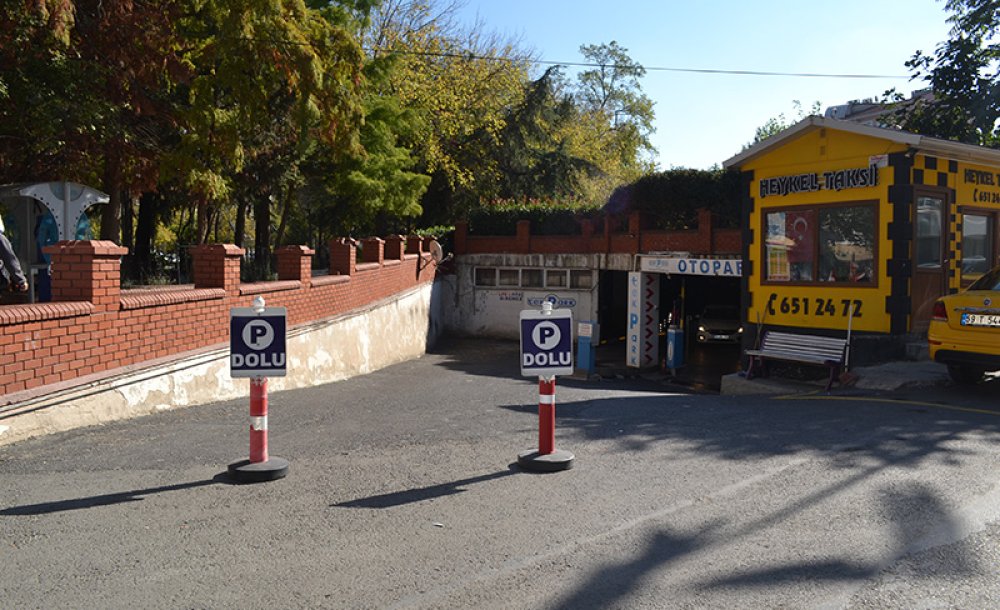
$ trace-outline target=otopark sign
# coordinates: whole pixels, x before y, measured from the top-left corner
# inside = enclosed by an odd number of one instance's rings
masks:
[[[518,465],[528,470],[548,472],[570,469],[574,459],[573,453],[555,449],[554,435],[555,429],[555,375],[573,374],[572,313],[567,309],[554,310],[550,301],[542,302],[542,310],[524,310],[520,312],[520,347],[521,371],[524,376],[539,376],[539,441],[537,450],[524,451],[518,454]]]
[[[268,455],[268,415],[267,377],[286,376],[286,309],[282,307],[266,308],[264,298],[257,296],[251,308],[232,308],[230,320],[230,366],[231,378],[250,378],[250,458],[229,464],[228,472],[237,482],[262,482],[284,477],[288,470],[288,461]]]

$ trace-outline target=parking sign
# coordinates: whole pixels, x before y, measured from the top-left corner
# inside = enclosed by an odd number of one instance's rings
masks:
[[[549,312],[534,310],[521,310],[520,317],[521,371],[523,376],[544,376],[569,375],[574,373],[572,347],[572,312],[568,309],[557,309]]]
[[[230,338],[231,350],[230,362],[231,377],[281,377],[286,375],[286,309],[283,307],[263,308],[261,314],[252,308],[231,308]]]

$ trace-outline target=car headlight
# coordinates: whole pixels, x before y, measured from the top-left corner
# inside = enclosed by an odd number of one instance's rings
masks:
[[[706,332],[706,330],[704,326],[699,325],[698,327],[698,331],[702,332]]]
[[[738,328],[738,333],[742,333],[744,332],[744,328],[742,326]]]

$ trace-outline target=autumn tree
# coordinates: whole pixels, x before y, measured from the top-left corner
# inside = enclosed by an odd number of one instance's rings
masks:
[[[3,3],[0,31],[0,65],[4,66],[0,110],[0,157],[6,178],[38,180],[76,179],[99,183],[112,199],[102,210],[101,237],[119,241],[121,203],[128,192],[150,187],[155,181],[155,167],[162,135],[171,124],[161,96],[169,81],[183,71],[176,54],[177,36],[173,26],[181,5],[173,0],[153,4],[122,0],[73,0],[24,3],[10,0]]]
[[[480,198],[480,193],[494,188],[498,175],[491,151],[498,143],[504,124],[504,114],[522,99],[528,71],[527,54],[517,48],[515,43],[490,33],[480,24],[471,27],[459,26],[456,16],[457,2],[423,2],[416,0],[385,0],[373,14],[372,26],[365,35],[373,55],[395,54],[397,61],[387,80],[374,92],[397,97],[402,107],[414,111],[413,136],[404,143],[413,150],[420,172],[431,176],[432,181],[424,201],[425,222],[447,222]]]

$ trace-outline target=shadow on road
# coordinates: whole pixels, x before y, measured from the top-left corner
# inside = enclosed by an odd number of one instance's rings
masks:
[[[143,496],[219,484],[235,484],[226,473],[221,473],[211,479],[143,489],[124,492],[42,503],[7,508],[0,511],[0,515],[7,516],[17,516],[38,515],[91,508],[123,503],[141,501]]]
[[[389,508],[457,494],[466,491],[463,487],[478,483],[497,479],[521,473],[512,465],[508,470],[459,480],[436,485],[390,493],[333,504],[331,507],[356,508]]]

